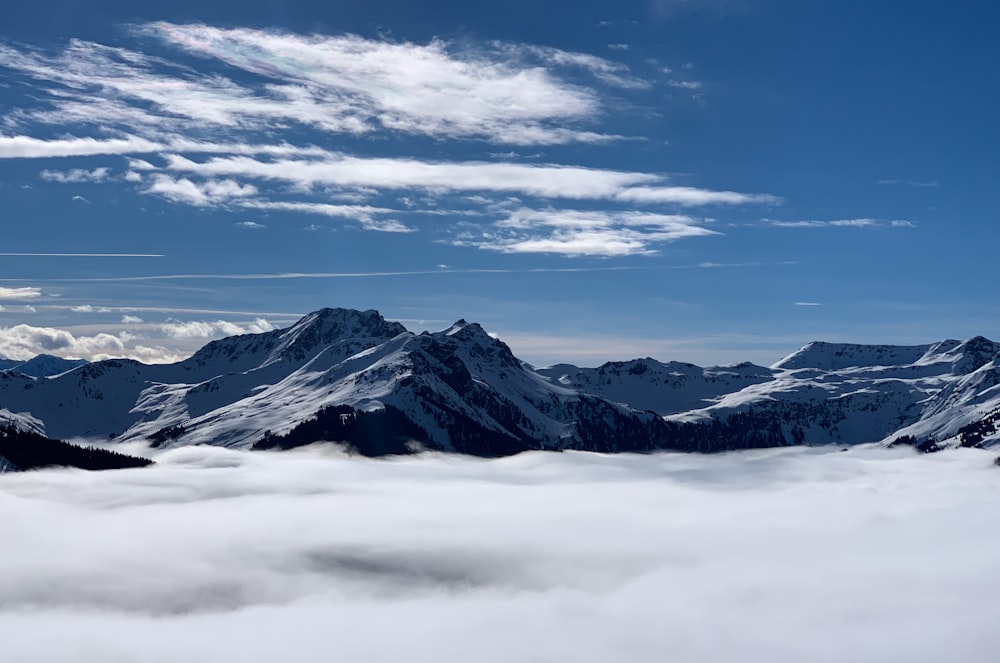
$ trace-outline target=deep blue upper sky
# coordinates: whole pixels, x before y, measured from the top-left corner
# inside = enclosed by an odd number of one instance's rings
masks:
[[[1000,8],[989,2],[818,0],[639,0],[620,2],[293,2],[281,0],[149,3],[67,0],[0,8],[0,205],[4,234],[0,258],[0,355],[132,356],[152,361],[178,357],[215,336],[278,326],[321,306],[372,308],[415,329],[442,328],[458,317],[479,321],[529,361],[591,363],[644,355],[709,364],[748,359],[767,364],[811,339],[918,344],[945,337],[1000,336],[993,275],[1000,133],[993,70],[1000,61]]]

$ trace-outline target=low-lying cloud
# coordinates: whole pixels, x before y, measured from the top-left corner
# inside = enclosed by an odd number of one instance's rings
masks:
[[[0,626],[7,658],[28,661],[217,661],[440,660],[707,661],[891,661],[988,660],[997,645],[999,541],[994,535],[997,470],[989,453],[963,449],[925,457],[898,450],[778,450],[709,456],[662,454],[646,456],[538,453],[491,461],[432,455],[402,460],[366,461],[318,449],[282,454],[256,454],[200,446],[164,452],[155,468],[94,474],[60,470],[1,477],[0,520],[8,544],[0,571]]]
[[[252,333],[261,333],[271,331],[276,328],[265,319],[259,318],[253,321],[245,323],[237,323],[224,320],[206,321],[169,322],[159,326],[163,333],[170,338],[177,339],[190,339],[195,338],[200,339],[217,338]]]
[[[42,353],[67,358],[95,361],[112,358],[129,358],[148,363],[170,363],[182,360],[194,352],[207,340],[242,334],[267,332],[276,329],[274,325],[262,316],[247,321],[211,320],[186,320],[167,319],[164,323],[149,322],[136,314],[134,309],[120,309],[123,313],[118,320],[119,331],[113,333],[92,331],[92,326],[75,327],[70,329],[22,324],[0,327],[0,357],[24,361]],[[70,311],[83,314],[110,314],[116,309],[85,304],[71,307]]]
[[[112,358],[130,358],[149,363],[160,363],[178,361],[187,355],[159,345],[154,346],[137,342],[138,337],[130,333],[111,334],[102,332],[94,334],[76,333],[65,329],[24,324],[0,328],[0,357],[18,360],[26,360],[38,355],[45,354],[74,359],[81,358],[93,361]],[[133,325],[140,319],[127,315],[122,324]]]

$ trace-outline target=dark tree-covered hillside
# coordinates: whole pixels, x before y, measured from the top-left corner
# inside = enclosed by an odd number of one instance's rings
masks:
[[[284,435],[265,433],[264,437],[253,445],[254,450],[279,449],[289,449],[323,441],[342,443],[350,450],[365,456],[374,457],[388,455],[409,454],[415,451],[411,443],[415,440],[422,441],[427,438],[427,434],[397,409],[391,406],[372,412],[360,411],[344,405],[327,407],[321,410],[312,418],[303,422]]]
[[[0,428],[0,455],[18,470],[29,470],[47,467],[64,466],[90,470],[100,470],[142,467],[150,465],[153,461],[116,452],[92,447],[84,447],[45,437],[36,433],[22,431],[9,426]]]

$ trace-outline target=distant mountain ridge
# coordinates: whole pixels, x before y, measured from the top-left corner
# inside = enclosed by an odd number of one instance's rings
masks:
[[[813,342],[767,368],[749,363],[707,368],[646,358],[582,368],[566,364],[536,369],[516,358],[508,346],[475,323],[460,320],[440,332],[416,334],[372,310],[321,309],[287,328],[214,340],[186,360],[170,365],[146,365],[130,360],[103,360],[44,378],[8,371],[0,373],[0,422],[53,437],[143,440],[157,446],[208,444],[242,448],[285,448],[320,440],[339,441],[370,455],[432,449],[495,457],[528,449],[582,449],[609,452],[667,449],[711,452],[731,449],[799,444],[849,444],[895,440],[988,446],[1000,443],[1000,345],[982,337],[916,346],[867,345]]]
[[[85,359],[67,359],[45,354],[40,354],[28,360],[13,360],[0,357],[0,371],[13,371],[34,377],[48,377],[63,373],[88,363]]]

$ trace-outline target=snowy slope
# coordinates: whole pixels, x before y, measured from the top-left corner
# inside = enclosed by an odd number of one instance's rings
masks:
[[[643,410],[650,410],[663,415],[674,414],[704,407],[724,395],[741,389],[747,386],[772,380],[775,371],[749,363],[728,366],[703,368],[687,363],[674,362],[662,363],[650,358],[621,362],[609,362],[597,368],[581,368],[566,364],[537,369],[538,373],[563,386]]]
[[[757,412],[777,421],[787,441],[810,444],[890,441],[903,433],[921,439],[949,437],[999,404],[996,387],[999,377],[995,364],[1000,345],[977,336],[964,342],[953,340],[922,346],[900,346],[811,343],[773,365],[775,376],[771,382],[754,385],[726,395],[708,407],[668,416],[668,420],[683,423],[725,420],[736,413]]]

